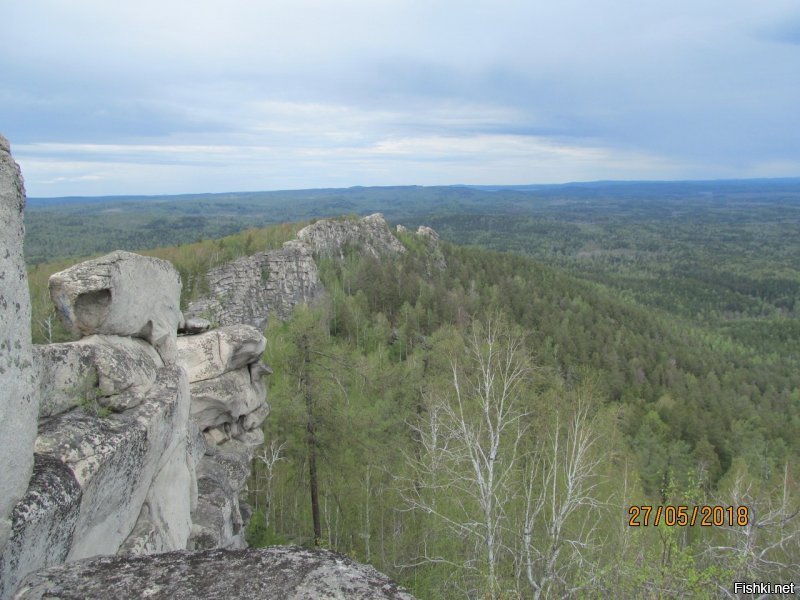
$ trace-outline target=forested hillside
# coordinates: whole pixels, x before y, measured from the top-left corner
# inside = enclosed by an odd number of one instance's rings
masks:
[[[361,256],[355,247],[345,261],[319,260],[329,300],[314,310],[300,308],[289,322],[269,324],[265,360],[272,368],[265,448],[257,459],[251,486],[251,543],[320,543],[375,565],[424,598],[515,598],[607,595],[611,597],[719,597],[737,580],[789,581],[800,566],[800,491],[795,478],[800,448],[800,328],[797,322],[800,243],[790,230],[799,217],[792,205],[706,203],[698,208],[684,198],[625,212],[638,203],[624,199],[609,213],[562,201],[558,219],[544,209],[536,215],[442,213],[427,220],[444,236],[468,245],[440,244],[447,268],[437,268],[428,242],[409,232],[399,235],[409,252],[393,261]],[[229,259],[282,244],[300,225],[283,225],[149,252],[175,262],[184,280],[184,302],[202,292],[207,268]],[[47,275],[68,263],[31,266],[34,329],[39,341],[64,337],[44,303]],[[657,506],[686,507],[717,505],[733,510],[709,516],[711,526],[674,526],[652,526]],[[653,506],[649,527],[628,525],[646,518],[630,506]],[[518,251],[507,254],[475,245]]]
[[[559,596],[580,591],[618,595],[625,584],[628,596],[678,597],[687,594],[715,596],[714,586],[743,577],[787,578],[800,553],[797,519],[781,521],[797,509],[798,495],[791,469],[798,454],[800,383],[796,361],[766,358],[721,336],[713,336],[618,299],[602,288],[561,274],[528,258],[445,245],[446,271],[432,271],[417,238],[404,235],[410,254],[395,263],[354,256],[344,263],[325,263],[325,281],[331,293],[330,304],[317,312],[303,311],[289,323],[271,325],[266,359],[276,371],[270,386],[273,415],[266,428],[273,445],[262,454],[254,483],[259,509],[252,530],[253,541],[320,541],[377,565],[426,598]],[[630,505],[703,505],[746,506],[752,527],[633,528],[628,525]],[[317,523],[308,497],[312,488],[319,498]]]

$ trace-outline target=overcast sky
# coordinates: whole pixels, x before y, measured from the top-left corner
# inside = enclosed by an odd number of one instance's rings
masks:
[[[105,0],[0,0],[3,48],[0,54],[0,132],[9,138],[31,196],[182,193],[403,184],[515,184],[615,179],[680,179],[800,176],[800,3],[796,0],[355,0],[139,0],[130,3]]]

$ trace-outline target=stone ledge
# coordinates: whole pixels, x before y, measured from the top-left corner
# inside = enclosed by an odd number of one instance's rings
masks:
[[[343,555],[329,551],[296,547],[272,547],[263,549],[187,551],[135,557],[110,556],[71,563],[38,572],[28,577],[18,589],[14,598],[18,600],[34,600],[57,597],[63,600],[96,600],[141,597],[175,600],[228,598],[246,600],[270,598],[290,600],[313,599],[384,600],[413,600],[413,596],[370,566],[362,565]]]

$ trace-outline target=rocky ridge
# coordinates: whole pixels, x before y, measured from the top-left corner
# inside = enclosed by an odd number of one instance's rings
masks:
[[[242,534],[251,510],[240,499],[249,475],[253,450],[263,442],[262,423],[269,413],[263,376],[272,372],[260,360],[266,342],[260,331],[270,314],[286,319],[297,302],[312,302],[323,294],[312,254],[334,256],[349,244],[366,242],[364,251],[385,256],[405,251],[379,214],[357,221],[358,235],[320,221],[280,250],[239,259],[209,275],[213,293],[203,310],[180,314],[180,276],[169,262],[118,251],[55,274],[50,281],[51,297],[64,324],[83,338],[73,343],[30,346],[30,305],[22,251],[24,192],[21,177],[4,138],[0,137],[0,221],[9,235],[0,239],[0,267],[0,430],[6,442],[0,452],[5,469],[0,475],[0,598],[7,598],[21,584],[17,597],[99,598],[141,595],[146,582],[158,581],[151,597],[216,597],[220,571],[232,585],[221,592],[230,597],[412,598],[374,570],[329,552],[292,549],[248,550]],[[215,307],[218,330],[196,315]],[[205,589],[195,589],[197,581],[208,582]]]
[[[263,331],[271,315],[284,321],[289,318],[295,305],[301,303],[313,304],[325,295],[314,257],[341,258],[351,249],[366,255],[389,259],[406,252],[405,246],[392,234],[383,214],[377,213],[360,219],[321,220],[300,230],[296,239],[285,243],[280,250],[261,252],[240,258],[210,270],[207,276],[209,293],[191,303],[185,312],[187,318],[204,318],[220,325],[246,323]]]
[[[371,255],[377,258],[388,257],[406,252],[405,247],[390,231],[384,216],[380,212],[358,219],[343,219],[339,220],[327,219],[320,220],[300,230],[297,234],[297,239],[308,247],[315,256],[344,259],[347,249],[352,249],[364,255]]]

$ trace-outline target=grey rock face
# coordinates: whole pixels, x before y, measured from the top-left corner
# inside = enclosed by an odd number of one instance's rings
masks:
[[[246,325],[235,325],[221,328],[197,335],[179,337],[177,343],[179,358],[186,369],[191,383],[218,377],[230,371],[242,368],[258,360],[266,348],[266,339],[256,328]]]
[[[178,327],[183,321],[179,306],[181,285],[179,273],[168,261],[116,250],[102,257],[81,263],[51,276],[49,282],[51,297],[65,326],[74,333],[82,335],[105,334],[143,338],[157,349],[165,363],[172,364],[176,358],[175,340]]]
[[[297,235],[298,240],[304,243],[317,255],[326,257],[343,258],[348,247],[363,253],[378,257],[388,256],[405,253],[405,248],[402,244],[391,232],[385,219],[382,214],[376,213],[358,220],[321,220],[300,230]]]
[[[27,573],[52,564],[103,554],[115,554],[137,527],[145,505],[149,514],[155,515],[154,548],[166,550],[185,548],[191,529],[191,489],[186,447],[189,418],[189,390],[184,369],[166,366],[160,370],[157,378],[142,404],[121,414],[98,418],[82,410],[74,410],[57,415],[42,422],[36,443],[37,467],[26,495],[15,507],[13,533],[2,556],[4,595]]]
[[[10,518],[14,505],[25,493],[34,464],[33,447],[36,434],[38,411],[38,396],[35,372],[32,361],[30,318],[30,300],[23,252],[25,191],[19,168],[12,158],[8,141],[0,135],[0,441],[0,534],[0,553],[5,546],[11,532]]]
[[[57,458],[70,468],[83,491],[74,539],[68,554],[68,560],[116,552],[132,531],[154,481],[180,448],[185,452],[189,417],[189,390],[184,370],[176,367],[168,367],[161,370],[157,380],[144,403],[123,413],[105,418],[95,418],[80,411],[72,411],[49,420],[43,424],[36,444],[37,452]],[[189,534],[190,491],[187,484],[183,509],[186,523],[182,548]]]
[[[371,567],[359,564],[343,555],[323,550],[312,550],[295,547],[274,547],[262,549],[228,550],[213,550],[201,552],[173,552],[157,555],[127,558],[105,557],[56,567],[28,577],[15,596],[18,600],[34,600],[57,597],[63,600],[110,599],[137,597],[182,600],[233,598],[240,600],[280,599],[285,600],[340,600],[413,600],[413,596]]]
[[[179,354],[189,366],[192,398],[192,422],[204,435],[205,451],[196,466],[198,498],[192,517],[192,531],[187,547],[191,549],[240,548],[246,547],[243,531],[250,514],[240,502],[239,497],[245,489],[254,449],[263,443],[262,423],[269,413],[263,375],[272,372],[259,361],[267,340],[255,328],[245,325],[226,327],[196,336],[179,338]]]
[[[223,547],[242,548],[246,546],[243,536],[246,520],[243,516],[239,498],[249,476],[250,472],[251,449],[243,447],[239,444],[234,443],[227,449],[218,451],[211,456],[205,457],[198,467],[198,505],[193,514],[193,523],[192,532],[187,548],[197,550]]]
[[[265,404],[265,389],[263,385],[254,386],[251,382],[250,374],[248,369],[240,369],[235,371],[228,372],[214,379],[201,381],[191,385],[192,395],[191,414],[202,430],[227,424],[233,424]]]
[[[63,563],[71,546],[77,520],[81,495],[81,489],[70,469],[59,460],[49,456],[37,454],[32,478],[27,493],[15,506],[12,521],[13,534],[5,552],[0,555],[0,598],[6,598],[13,591],[13,587],[20,579],[33,570]]]
[[[155,349],[143,340],[116,336],[93,335],[74,342],[34,346],[34,360],[39,372],[41,395],[40,417],[50,417],[85,403],[95,398],[101,406],[121,411],[140,404],[155,381],[158,369],[165,366]]]
[[[186,311],[187,318],[194,317],[206,318],[221,326],[243,324],[248,324],[263,332],[270,315],[283,320],[288,319],[295,305],[299,303],[312,303],[323,295],[323,287],[319,279],[317,268],[308,249],[296,241],[289,241],[280,250],[257,253],[251,256],[243,257],[210,270],[207,277],[210,292],[208,296],[191,303]]]

